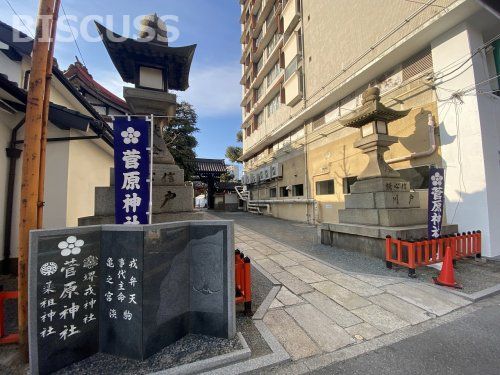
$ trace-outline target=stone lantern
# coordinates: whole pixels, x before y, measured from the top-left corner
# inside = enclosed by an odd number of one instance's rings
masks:
[[[397,137],[388,135],[388,125],[395,120],[405,117],[411,110],[396,111],[385,106],[380,102],[380,90],[376,87],[370,87],[363,94],[362,106],[345,119],[340,120],[342,125],[359,129],[360,138],[353,145],[369,157],[367,166],[357,177],[357,181],[351,186],[350,193],[345,195],[345,209],[339,210],[339,222],[320,225],[321,242],[336,247],[358,251],[385,260],[385,250],[386,236],[404,239],[417,239],[427,236],[427,209],[421,207],[418,193],[410,189],[410,183],[401,178],[400,174],[389,166],[383,158],[390,145],[399,142]],[[442,230],[443,234],[452,233],[458,230],[457,225],[443,225]]]
[[[359,128],[361,138],[354,143],[354,147],[358,148],[370,158],[367,166],[358,176],[359,181],[376,178],[385,179],[391,179],[400,177],[399,173],[393,170],[384,160],[384,153],[388,150],[390,145],[399,142],[397,137],[388,135],[388,123],[404,117],[411,111],[409,110],[397,111],[384,106],[380,101],[380,90],[376,87],[369,87],[362,95],[362,107],[350,117],[341,121],[342,126]]]
[[[153,214],[193,211],[193,184],[184,182],[184,171],[177,166],[163,138],[163,129],[169,124],[169,117],[175,116],[177,104],[176,95],[172,94],[169,90],[185,91],[189,86],[189,73],[196,46],[172,47],[168,45],[166,24],[155,14],[144,17],[141,23],[142,27],[138,39],[126,38],[107,29],[103,25],[96,23],[97,28],[114,65],[125,82],[132,83],[135,87],[124,87],[123,95],[129,106],[133,115],[155,115],[152,152],[153,158]],[[111,197],[112,191],[96,191],[96,201],[99,194],[100,202],[107,202]],[[112,205],[107,204],[101,205],[102,209],[96,209],[100,215],[108,215]]]

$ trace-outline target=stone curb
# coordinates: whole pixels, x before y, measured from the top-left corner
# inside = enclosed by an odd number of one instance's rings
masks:
[[[273,287],[252,317],[253,320],[262,320],[274,299],[280,290],[282,286],[273,286]]]
[[[254,321],[254,322],[254,323],[259,332],[269,346],[273,353],[234,364],[221,368],[203,373],[206,375],[229,375],[246,373],[257,370],[261,371],[265,367],[276,365],[284,362],[290,359],[289,355],[267,327],[261,320]]]
[[[472,302],[477,302],[486,298],[491,297],[495,295],[500,294],[500,283],[495,285],[484,289],[470,294],[464,293],[457,290],[438,285],[433,285],[437,288],[459,296]]]
[[[181,375],[199,373],[236,362],[250,358],[251,354],[251,351],[247,343],[242,334],[238,331],[237,336],[239,341],[244,348],[233,352],[186,364],[168,369],[152,373],[149,374],[153,375]]]

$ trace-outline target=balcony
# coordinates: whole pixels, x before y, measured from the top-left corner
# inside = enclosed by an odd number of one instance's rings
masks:
[[[302,74],[301,69],[293,71],[283,85],[285,93],[285,104],[288,106],[293,106],[301,100],[303,96],[302,79]]]
[[[286,81],[298,70],[300,65],[302,61],[302,56],[299,54],[297,54],[288,65],[285,70],[285,81]]]
[[[283,23],[284,33],[287,37],[293,30],[297,24],[300,18],[300,14],[301,10],[300,8],[301,0],[288,0],[283,9],[282,16],[283,14]]]

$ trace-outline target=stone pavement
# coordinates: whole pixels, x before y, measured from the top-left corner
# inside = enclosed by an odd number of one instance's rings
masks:
[[[454,294],[414,280],[353,273],[349,273],[298,251],[292,247],[281,243],[239,225],[235,225],[235,246],[239,249],[266,273],[281,283],[281,288],[264,316],[263,321],[289,354],[293,361],[321,354],[330,353],[345,347],[362,343],[372,339],[449,313],[471,303]]]

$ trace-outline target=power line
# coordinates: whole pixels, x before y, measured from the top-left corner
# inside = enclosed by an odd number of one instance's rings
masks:
[[[417,4],[424,5],[428,5],[424,2],[422,2],[414,0],[404,0],[404,1]],[[430,4],[431,6],[438,7],[443,9],[446,8],[446,7],[439,5],[434,4]]]
[[[76,47],[84,65],[85,66],[87,65],[84,59],[76,38],[70,25],[68,19],[65,9],[62,2],[61,3],[61,7],[62,9],[66,20],[66,24],[67,24],[70,30]]]
[[[17,17],[24,26],[33,39],[35,38],[33,34],[26,24],[17,12],[13,7],[10,2],[9,0],[4,0],[7,4],[9,7]]]

